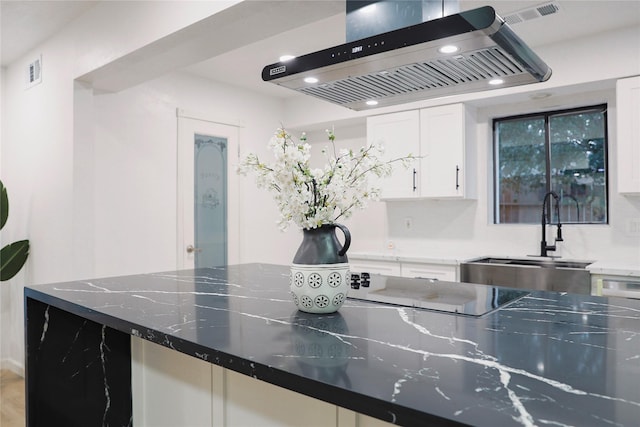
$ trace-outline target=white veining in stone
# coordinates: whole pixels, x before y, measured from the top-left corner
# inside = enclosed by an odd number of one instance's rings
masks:
[[[111,405],[110,388],[107,380],[106,365],[106,356],[105,352],[109,350],[105,340],[105,334],[106,326],[103,325],[101,329],[101,341],[99,346],[100,352],[100,357],[102,369],[103,376],[104,392],[106,402],[105,403],[105,408],[102,423],[103,427],[107,426],[106,418]]]
[[[451,398],[446,395],[439,387],[435,387],[436,392],[441,395],[441,396],[447,400],[451,400]]]
[[[513,417],[513,419],[521,424],[526,427],[531,427],[535,426],[534,420],[531,415],[526,409],[524,405],[518,396],[509,386],[511,375],[507,372],[501,369],[500,374],[500,380],[503,386],[506,390],[509,397],[513,405],[513,407],[519,415],[518,417]]]
[[[71,352],[73,347],[77,341],[78,338],[80,334],[87,322],[86,320],[85,320],[77,331],[67,352],[63,358],[61,362],[64,363]]]
[[[391,401],[394,402],[396,401],[396,396],[400,393],[401,389],[403,383],[407,381],[406,379],[398,379],[400,380],[396,381],[393,387],[393,392],[391,397]]]
[[[538,419],[538,422],[542,424],[554,426],[563,427],[574,427],[571,425],[554,421],[550,420],[540,419]]]
[[[42,328],[42,332],[40,340],[40,346],[44,342],[49,325],[49,310],[50,306],[47,306],[47,307],[44,314],[45,321]]]

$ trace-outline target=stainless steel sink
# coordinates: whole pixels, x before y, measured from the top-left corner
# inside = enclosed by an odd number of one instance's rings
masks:
[[[592,262],[586,261],[560,260],[553,258],[505,258],[483,257],[462,263],[460,267],[461,281],[466,282],[510,287],[515,288],[537,290],[545,290],[583,294],[590,294],[591,288],[590,272],[585,269]]]
[[[589,261],[569,261],[552,258],[521,258],[523,259],[515,258],[497,258],[487,257],[469,261],[475,263],[483,263],[507,265],[529,266],[549,268],[559,268],[580,269],[584,269],[593,262]]]

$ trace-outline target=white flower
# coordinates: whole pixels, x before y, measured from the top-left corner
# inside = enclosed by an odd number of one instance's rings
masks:
[[[273,153],[275,162],[272,164],[262,163],[254,153],[248,154],[238,167],[238,173],[245,175],[250,171],[255,173],[258,187],[267,189],[274,192],[274,198],[280,211],[279,227],[284,231],[291,222],[302,228],[316,228],[322,225],[335,223],[339,218],[348,218],[355,209],[365,209],[369,200],[377,200],[381,190],[368,180],[370,176],[385,177],[391,175],[393,162],[400,162],[407,168],[414,159],[411,155],[389,161],[382,160],[384,149],[380,146],[372,144],[357,151],[342,149],[336,154],[335,145],[332,150],[326,148],[321,151],[328,161],[323,168],[310,169],[311,147],[307,142],[306,134],[302,134],[299,142],[295,142],[285,129],[278,128],[268,143],[268,147]],[[326,130],[328,138],[333,146],[335,140],[334,130]]]

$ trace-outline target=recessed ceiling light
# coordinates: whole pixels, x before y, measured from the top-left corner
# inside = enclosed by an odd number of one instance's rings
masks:
[[[367,102],[366,100],[366,105],[371,106],[373,106],[378,105],[378,101],[374,100],[368,100]]]
[[[437,50],[441,53],[443,53],[448,54],[457,52],[459,49],[457,46],[453,45],[446,45],[441,47]]]
[[[495,79],[493,79],[488,82],[491,85],[500,85],[504,83],[504,80],[497,78]]]
[[[318,81],[318,79],[314,77],[306,77],[305,79],[304,77],[304,82],[311,84],[319,82]]]
[[[283,55],[279,57],[279,61],[281,62],[285,62],[293,59],[296,57],[293,55]]]

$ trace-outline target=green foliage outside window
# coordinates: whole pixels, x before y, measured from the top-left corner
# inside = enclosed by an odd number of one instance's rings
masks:
[[[563,223],[607,223],[607,173],[606,160],[607,144],[606,105],[594,107],[505,118],[494,120],[495,210],[494,223],[539,223],[541,219],[541,205],[545,192],[554,191],[561,197],[561,219]]]

